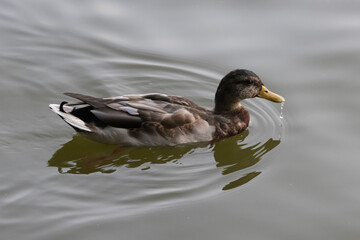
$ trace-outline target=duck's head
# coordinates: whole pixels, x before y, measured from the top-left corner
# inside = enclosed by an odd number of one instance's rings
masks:
[[[230,72],[222,79],[218,87],[215,97],[215,112],[218,113],[230,111],[234,109],[238,108],[240,101],[247,98],[251,98],[258,97],[266,99],[271,101],[280,103],[285,101],[285,99],[279,95],[268,90],[264,85],[261,80],[256,74],[251,71],[243,69],[239,69]]]

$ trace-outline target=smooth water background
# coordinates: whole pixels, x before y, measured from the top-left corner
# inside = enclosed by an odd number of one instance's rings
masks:
[[[0,14],[0,238],[8,240],[75,239],[157,239],[277,239],[360,239],[360,158],[359,96],[360,84],[360,1],[336,1],[131,1],[99,0],[77,1],[22,1],[2,0]],[[73,135],[73,130],[48,109],[48,104],[69,99],[61,94],[70,91],[104,97],[132,93],[162,92],[188,97],[202,105],[211,108],[216,87],[222,76],[236,68],[247,68],[257,73],[269,89],[285,96],[284,119],[280,121],[280,105],[257,99],[246,100],[244,104],[251,112],[251,124],[248,130],[237,136],[212,144],[204,143],[172,147],[122,148],[95,143]]]

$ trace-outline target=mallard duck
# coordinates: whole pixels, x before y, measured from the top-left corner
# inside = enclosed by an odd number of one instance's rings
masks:
[[[276,102],[285,102],[284,98],[268,90],[256,74],[248,70],[241,69],[232,71],[221,80],[215,95],[215,106],[213,110],[203,108],[187,98],[157,93],[126,95],[116,97],[100,98],[74,93],[63,93],[81,101],[79,102],[63,102],[59,104],[52,104],[48,106],[81,135],[89,139],[103,143],[112,144],[119,144],[127,146],[153,145],[173,145],[194,142],[200,142],[217,140],[238,134],[248,127],[250,118],[249,113],[239,102],[244,99],[258,97],[263,98]]]

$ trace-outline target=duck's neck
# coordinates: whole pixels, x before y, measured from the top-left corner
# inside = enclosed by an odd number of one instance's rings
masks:
[[[226,105],[223,109],[222,105],[217,104],[214,110],[215,115],[215,126],[218,126],[218,129],[216,133],[218,139],[228,136],[231,136],[239,133],[246,129],[249,125],[250,119],[250,115],[246,108],[238,102],[237,105],[231,105],[233,108],[225,107],[229,105]]]
[[[236,102],[238,103],[230,104],[225,104],[227,105],[221,104],[215,104],[215,107],[213,112],[216,114],[226,114],[224,113],[230,114],[234,112],[234,113],[239,111],[240,110],[244,108],[240,103],[241,102]]]
[[[230,96],[220,91],[217,91],[215,97],[215,103],[214,112],[215,114],[219,114],[226,113],[235,112],[239,110],[244,107],[240,104],[240,100],[242,99],[237,99]]]

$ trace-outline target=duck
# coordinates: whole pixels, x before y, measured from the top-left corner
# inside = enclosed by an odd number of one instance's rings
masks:
[[[249,126],[250,118],[249,112],[240,102],[245,99],[258,97],[279,103],[286,101],[283,97],[267,89],[260,79],[254,72],[244,69],[236,69],[225,75],[219,83],[215,96],[215,105],[213,109],[203,108],[188,98],[160,93],[132,94],[113,97],[99,98],[81,94],[68,92],[63,94],[78,100],[74,102],[63,101],[59,104],[49,104],[50,109],[58,115],[80,135],[91,140],[107,144],[113,144],[127,146],[158,146],[215,141],[241,133]]]

